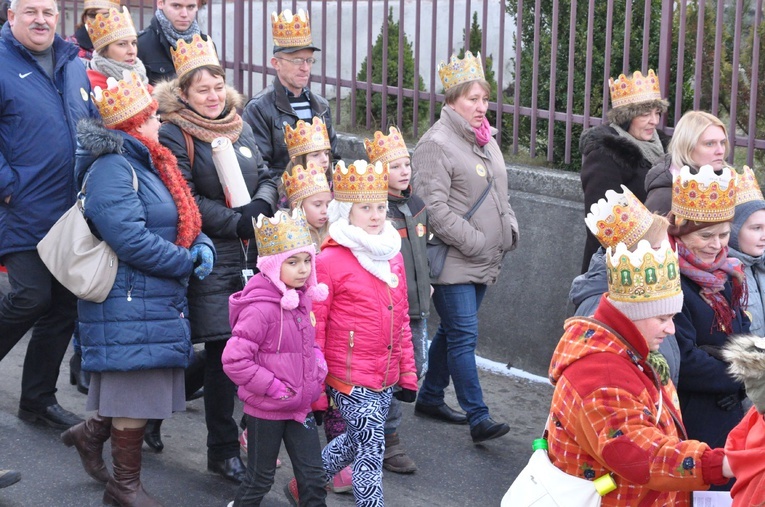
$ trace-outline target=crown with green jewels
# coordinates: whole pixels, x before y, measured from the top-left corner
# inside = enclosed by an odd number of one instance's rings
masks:
[[[617,244],[615,248],[608,247],[606,254],[606,262],[608,281],[609,298],[615,302],[632,303],[654,301],[676,296],[682,293],[678,257],[666,239],[658,249],[653,249],[647,240],[640,240],[635,251],[631,252],[624,243]]]

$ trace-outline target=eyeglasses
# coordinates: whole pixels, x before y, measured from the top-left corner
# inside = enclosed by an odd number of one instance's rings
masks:
[[[301,66],[306,63],[312,65],[317,62],[317,59],[312,57],[306,58],[287,58],[277,57],[277,59],[287,61],[291,63],[296,66]]]
[[[161,118],[160,114],[156,113],[157,114],[151,114],[153,115],[149,116],[149,119],[155,119],[159,122],[161,122]]]

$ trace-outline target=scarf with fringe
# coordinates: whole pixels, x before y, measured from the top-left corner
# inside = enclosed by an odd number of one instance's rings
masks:
[[[227,137],[233,144],[239,139],[243,126],[243,121],[241,116],[237,113],[236,109],[226,103],[226,109],[217,119],[209,119],[199,114],[188,106],[171,113],[162,114],[163,121],[165,120],[169,121],[196,138],[208,143],[219,137]]]

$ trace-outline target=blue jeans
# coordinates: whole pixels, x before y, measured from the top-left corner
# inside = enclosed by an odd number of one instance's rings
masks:
[[[489,417],[489,411],[484,403],[476,366],[475,353],[478,337],[478,311],[487,288],[485,284],[459,284],[455,285],[434,285],[433,302],[441,320],[437,331],[429,348],[428,361],[428,369],[417,400],[422,405],[438,406],[444,403],[444,391],[452,378],[459,404],[467,414],[469,424],[473,427]]]

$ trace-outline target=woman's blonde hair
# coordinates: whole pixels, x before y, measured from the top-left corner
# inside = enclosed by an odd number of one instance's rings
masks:
[[[695,162],[692,160],[691,155],[699,140],[706,129],[711,126],[716,126],[721,128],[726,138],[726,145],[724,158],[728,156],[730,145],[727,128],[717,117],[709,113],[702,111],[687,111],[677,123],[671,140],[668,146],[668,153],[670,153],[672,165],[678,168],[681,168],[686,165],[698,169]]]

